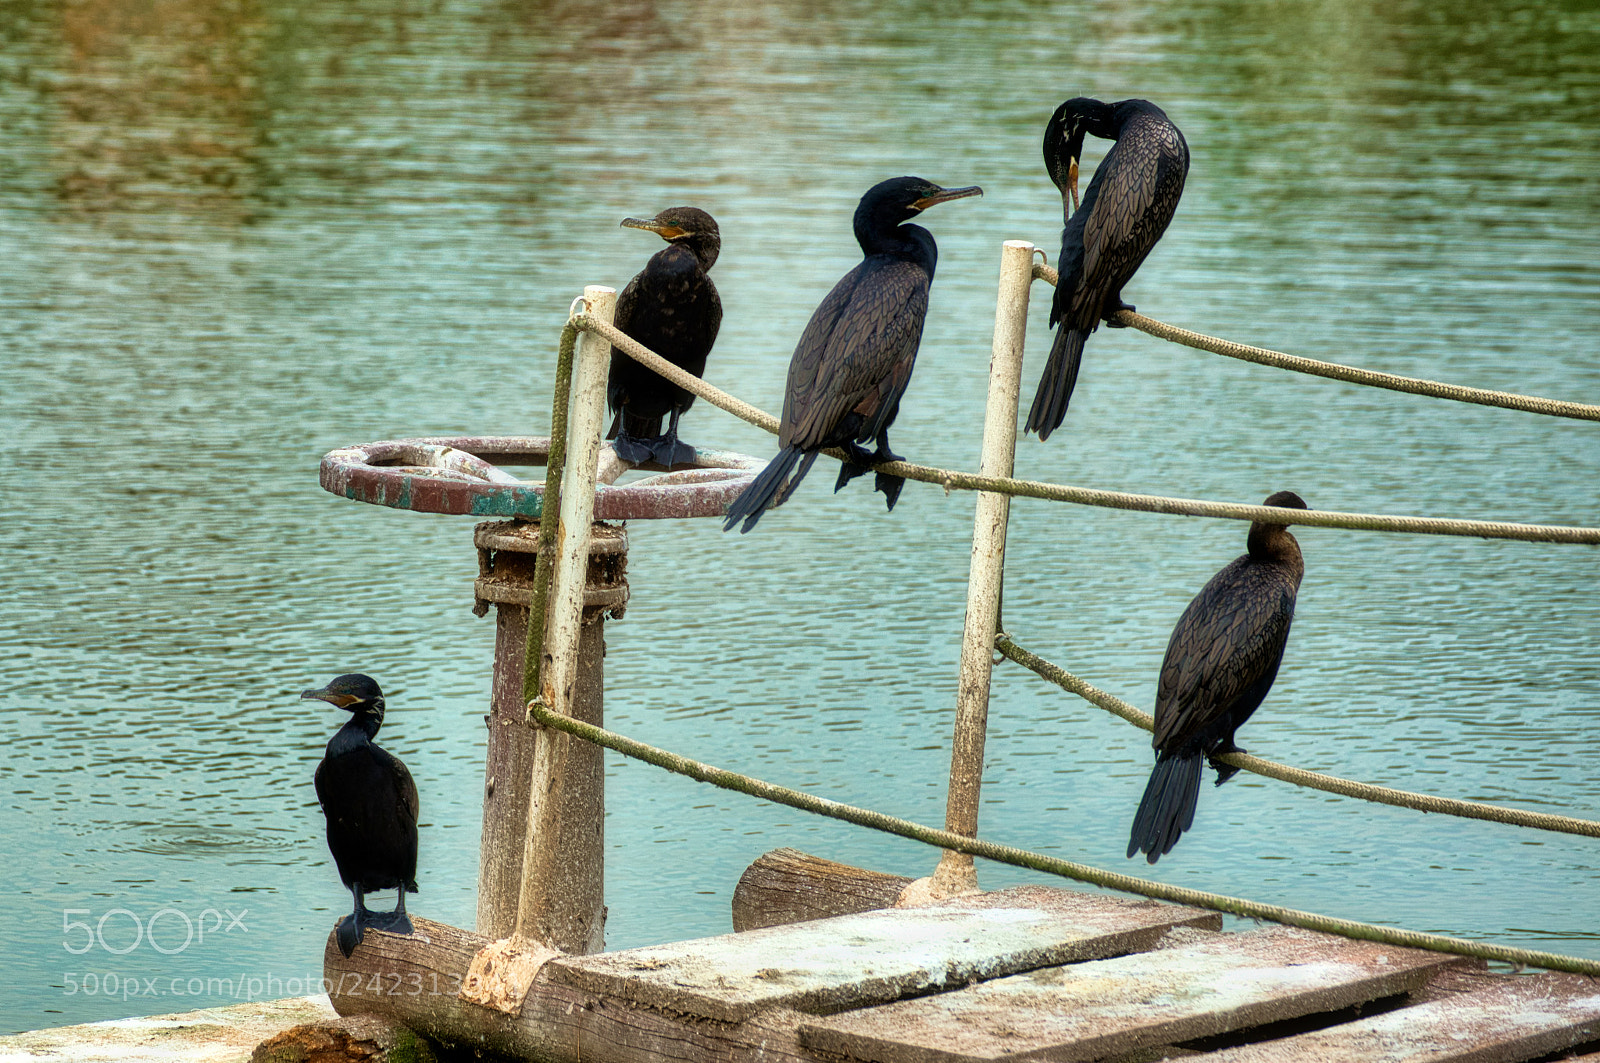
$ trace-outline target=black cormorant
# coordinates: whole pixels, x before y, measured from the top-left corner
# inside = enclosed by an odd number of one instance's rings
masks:
[[[720,326],[722,309],[718,291],[708,275],[720,252],[720,230],[711,215],[692,206],[665,209],[651,220],[625,219],[620,225],[655,232],[668,242],[625,287],[616,300],[615,326],[671,363],[701,377]],[[664,467],[694,462],[695,449],[677,440],[679,418],[693,403],[696,396],[615,349],[611,356],[607,388],[608,404],[616,415],[607,436],[621,459],[637,464],[653,459]],[[662,417],[671,415],[666,434],[661,431]]]
[[[368,927],[409,934],[413,928],[405,912],[404,893],[416,891],[418,792],[406,765],[372,741],[382,724],[386,705],[379,684],[364,674],[344,674],[321,689],[303,691],[302,698],[323,700],[353,715],[330,740],[314,777],[315,790],[326,818],[326,839],[342,880],[354,897],[354,914],[339,921],[335,938],[343,954],[348,958]],[[399,892],[394,912],[371,912],[364,906],[365,893],[394,888]]]
[[[1272,686],[1284,652],[1304,567],[1301,551],[1284,523],[1257,521],[1250,526],[1247,552],[1217,572],[1186,608],[1170,637],[1158,682],[1153,745],[1159,755],[1132,825],[1127,856],[1146,851],[1150,865],[1173,848],[1182,833],[1192,825],[1201,780],[1202,759],[1242,750],[1233,743],[1236,730],[1251,716]],[[1264,506],[1306,509],[1304,500],[1286,490],[1267,497]],[[1211,760],[1219,786],[1238,770]]]
[[[791,358],[779,437],[780,452],[732,504],[723,527],[727,531],[743,520],[742,532],[749,532],[769,506],[785,500],[803,478],[820,450],[840,446],[851,456],[842,466],[835,491],[876,463],[899,460],[889,449],[887,435],[913,371],[938,253],[932,233],[918,225],[902,224],[937,203],[982,194],[977,186],[948,189],[918,177],[891,178],[872,187],[861,199],[854,216],[854,232],[865,259],[839,281],[814,312]],[[879,472],[874,483],[892,510],[905,480]],[[876,441],[876,450],[869,453],[860,443]]]
[[[1059,105],[1047,127],[1043,148],[1047,170],[1062,194],[1065,222],[1058,280],[1050,314],[1050,326],[1059,328],[1025,426],[1045,440],[1062,423],[1078,374],[1084,343],[1103,317],[1132,306],[1122,301],[1121,291],[1162,236],[1176,210],[1189,166],[1189,150],[1180,131],[1158,106],[1137,98],[1112,104],[1078,97]],[[1085,133],[1116,141],[1100,163],[1079,206],[1077,189],[1078,166]]]

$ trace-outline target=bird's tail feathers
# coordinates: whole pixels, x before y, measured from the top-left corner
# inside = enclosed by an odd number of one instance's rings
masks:
[[[741,534],[749,532],[769,507],[785,501],[807,472],[816,457],[816,453],[803,454],[798,448],[789,447],[779,452],[732,503],[726,515],[723,530],[729,531],[742,520]],[[796,474],[789,480],[792,469]]]
[[[1041,440],[1046,440],[1063,421],[1078,375],[1084,345],[1088,332],[1063,326],[1056,333],[1050,355],[1028,416],[1026,430],[1037,432]]]
[[[1193,823],[1202,774],[1203,758],[1197,751],[1194,755],[1160,759],[1153,770],[1133,822],[1127,854],[1130,858],[1142,851],[1147,853],[1147,862],[1153,864],[1175,846],[1179,838]]]

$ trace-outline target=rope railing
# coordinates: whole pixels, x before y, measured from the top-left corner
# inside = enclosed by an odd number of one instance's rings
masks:
[[[1160,339],[1231,358],[1354,384],[1474,404],[1579,420],[1600,421],[1600,406],[1470,387],[1380,372],[1297,356],[1225,340],[1184,329],[1124,309],[1107,319],[1118,325],[1134,328]],[[1057,271],[1046,265],[1034,264],[1033,275],[1054,286],[1058,280]]]
[[[712,766],[551,711],[536,701],[528,706],[531,721],[689,778],[793,808],[976,857],[1151,898],[1380,943],[1600,977],[1600,961],[1360,922],[1147,880],[935,828],[769,783],[743,774]]]
[[[1262,506],[1110,491],[1035,481],[985,476],[899,461],[880,464],[875,468],[891,474],[952,489],[995,492],[1007,495],[1125,510],[1251,521],[1281,519],[1283,510]],[[1572,544],[1600,544],[1600,528],[1573,526],[1307,510],[1295,512],[1294,524],[1379,532],[1445,535]],[[599,334],[616,348],[709,403],[757,427],[776,434],[780,422],[775,417],[719,389],[662,358],[616,328],[579,313],[570,320],[572,326]],[[831,450],[824,453],[843,459],[841,451]]]
[[[1329,793],[1431,813],[1476,819],[1575,835],[1600,838],[1600,822],[1559,815],[1411,792],[1349,780],[1267,760],[1247,753],[1233,753],[1216,756],[1214,760],[1262,776]],[[1147,731],[1153,731],[1153,717],[1125,701],[1095,687],[1049,661],[1019,647],[1008,636],[999,635],[994,646],[1005,657],[1087,701]]]
[[[1367,940],[1599,976],[1599,961],[1362,923],[1141,879],[977,839],[952,820],[944,831],[806,794],[695,761],[549,711],[537,702],[528,705],[530,720],[680,774],[788,806],[901,836],[969,857],[980,857],[1130,893]],[[1180,329],[1124,311],[1116,321],[1166,339],[1237,358],[1351,382],[1505,408],[1600,422],[1600,407],[1473,389],[1356,369],[1232,343]],[[1118,509],[1253,521],[1282,519],[1280,508],[1109,491],[961,472],[898,461],[876,465],[879,471],[944,487]],[[1244,770],[1337,794],[1404,807],[1600,838],[1600,823],[1379,787],[1278,764],[1243,753],[1216,758]],[[1309,510],[1295,513],[1296,525],[1415,534],[1434,534],[1528,541],[1600,544],[1600,528]],[[569,327],[593,332],[627,355],[713,405],[773,434],[779,430],[778,419],[681,370],[606,322],[584,313],[571,316]],[[995,646],[1001,653],[1129,721],[1150,729],[1151,717],[997,635]],[[1055,282],[1053,269],[1017,263],[1014,299],[1025,313],[1028,274]],[[1000,319],[997,311],[996,359],[1002,347]],[[1020,359],[1020,335],[1008,357]],[[1005,297],[1006,267],[1002,271],[1002,305]],[[957,773],[952,763],[952,796]]]

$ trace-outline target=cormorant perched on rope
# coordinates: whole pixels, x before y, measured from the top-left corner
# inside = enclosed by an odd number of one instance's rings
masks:
[[[1059,106],[1048,123],[1043,148],[1048,172],[1062,194],[1065,224],[1057,285],[1050,314],[1050,327],[1059,327],[1025,427],[1045,440],[1062,422],[1076,382],[1084,343],[1103,317],[1133,306],[1121,300],[1121,291],[1156,244],[1174,215],[1189,167],[1189,152],[1182,134],[1161,109],[1145,100],[1127,100],[1112,104],[1077,97]],[[1116,141],[1099,165],[1079,207],[1077,187],[1078,167],[1085,133]]]
[[[668,242],[625,287],[617,298],[614,326],[675,365],[701,377],[721,323],[722,309],[718,291],[708,275],[720,252],[720,230],[711,215],[691,206],[665,209],[651,220],[625,219],[620,225],[655,232]],[[620,351],[612,350],[607,389],[608,405],[616,415],[606,438],[615,440],[615,451],[623,460],[636,464],[652,460],[666,467],[694,462],[695,448],[678,441],[678,421],[696,397]],[[662,417],[671,415],[667,432],[661,433]]]
[[[1210,580],[1184,611],[1169,640],[1158,683],[1153,745],[1159,755],[1132,825],[1127,856],[1146,851],[1150,865],[1169,852],[1193,822],[1204,759],[1243,750],[1234,745],[1234,733],[1251,715],[1271,688],[1284,653],[1304,564],[1296,539],[1287,531],[1288,518],[1282,523],[1258,521],[1250,526],[1247,553],[1228,564]],[[1263,506],[1307,509],[1299,495],[1286,491],[1268,496]],[[1219,786],[1238,770],[1212,760]]]
[[[982,194],[977,186],[947,189],[915,176],[891,178],[872,187],[861,199],[854,216],[854,232],[865,259],[838,282],[814,312],[791,358],[779,437],[780,452],[733,503],[724,522],[725,532],[743,520],[742,532],[749,532],[769,506],[783,502],[806,475],[819,450],[840,446],[849,454],[836,482],[835,491],[876,463],[899,460],[890,450],[887,435],[913,371],[938,253],[932,233],[918,225],[902,224],[937,203]],[[905,479],[878,472],[874,488],[884,493],[892,511]],[[869,453],[860,443],[876,441],[876,451]]]
[[[372,742],[382,724],[386,705],[379,685],[367,675],[345,673],[320,690],[304,690],[301,698],[322,700],[353,714],[332,738],[314,775],[315,789],[326,818],[326,839],[342,880],[354,897],[354,914],[341,919],[336,929],[336,944],[348,958],[368,927],[409,935],[413,928],[405,912],[404,893],[416,891],[418,792],[409,771],[401,761]],[[365,906],[365,893],[397,888],[397,908],[392,912],[370,912]]]

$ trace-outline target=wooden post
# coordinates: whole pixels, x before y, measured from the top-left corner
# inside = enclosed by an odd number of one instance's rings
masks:
[[[540,697],[554,712],[571,716],[577,679],[583,604],[610,351],[607,341],[586,331],[578,345],[556,547],[548,627],[540,669]],[[593,884],[603,878],[600,847],[594,847],[587,860],[575,861],[562,844],[562,812],[568,749],[573,741],[566,735],[544,734],[535,749],[525,841],[521,895],[513,937],[572,953],[600,951],[604,905],[579,907],[579,898],[599,896]],[[610,325],[615,311],[616,290],[602,286],[587,286],[583,293],[591,316]]]
[[[597,951],[603,946],[602,850],[598,844],[573,844],[566,839],[577,831],[589,842],[598,835],[565,820],[573,739],[561,733],[541,733],[533,748],[517,914],[511,936],[487,944],[474,959],[459,992],[467,1002],[518,1015],[542,963],[559,954]],[[577,346],[554,547],[547,625],[538,671],[539,699],[554,712],[572,716],[578,677],[583,604],[610,351],[609,343],[592,332],[583,332]],[[613,288],[588,285],[583,294],[589,317],[611,324],[617,295]],[[524,666],[526,676],[532,663],[530,652]]]
[[[481,564],[477,590],[481,614],[492,601],[497,609],[491,712],[486,719],[488,732],[476,931],[494,940],[508,937],[514,932],[520,896],[534,750],[546,732],[528,725],[523,689],[526,636],[539,541],[538,523],[508,521],[481,523],[474,534]],[[591,544],[573,715],[587,722],[603,725],[605,619],[621,615],[629,594],[626,582],[627,538],[622,529],[597,524]],[[569,776],[564,792],[562,844],[570,851],[561,863],[603,870],[604,782],[603,749],[581,743],[568,753]],[[603,910],[603,874],[581,875],[575,886],[589,890],[575,904],[580,911]],[[581,951],[598,951],[601,926],[594,926],[593,947]]]
[[[979,491],[977,497],[947,805],[946,830],[976,838],[982,776],[994,638],[997,629],[1009,506],[1008,495]],[[1024,241],[1006,241],[1003,246],[980,475],[1008,478],[1013,474],[1021,373],[1034,246]],[[926,880],[929,894],[935,898],[977,892],[978,885],[972,856],[945,851],[930,881]]]

